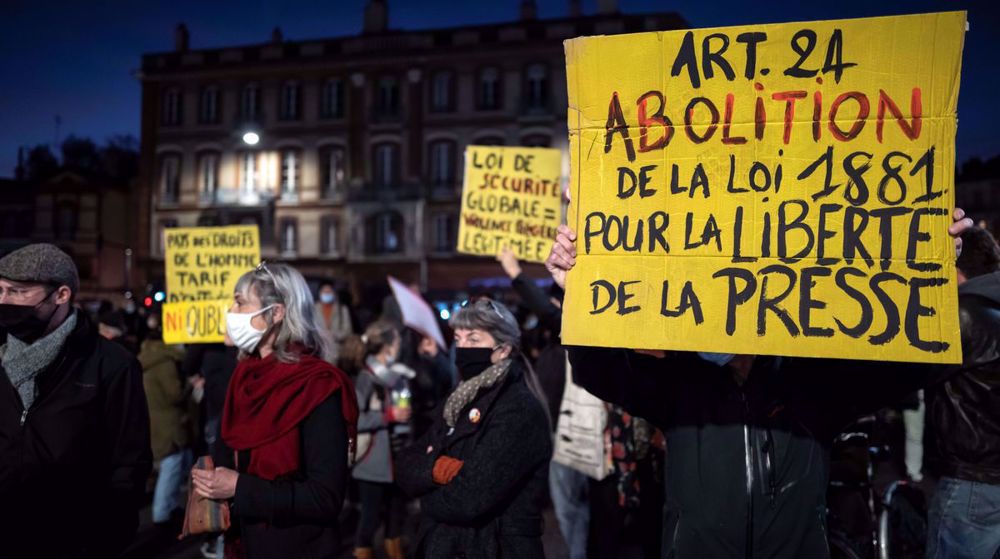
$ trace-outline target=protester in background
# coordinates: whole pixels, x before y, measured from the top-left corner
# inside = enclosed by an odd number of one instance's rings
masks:
[[[456,363],[462,381],[450,395],[437,422],[423,438],[403,451],[399,459],[398,480],[402,488],[420,500],[424,517],[416,557],[466,557],[470,559],[492,557],[543,558],[541,539],[543,528],[541,510],[545,499],[548,463],[552,452],[551,428],[545,402],[534,376],[519,349],[521,335],[516,319],[506,307],[488,298],[469,301],[451,320],[456,342]]]
[[[569,558],[600,557],[612,558],[630,552],[628,548],[641,546],[648,557],[658,556],[661,536],[659,522],[648,518],[650,510],[657,517],[663,502],[662,472],[663,454],[662,434],[643,419],[632,416],[619,407],[606,404],[608,421],[604,431],[606,440],[610,443],[611,461],[614,467],[612,474],[602,480],[596,480],[573,468],[553,460],[550,466],[549,488],[561,532],[569,548]],[[558,422],[566,380],[566,353],[561,344],[562,289],[554,283],[548,295],[525,275],[514,253],[505,247],[497,258],[525,306],[538,317],[540,326],[553,332],[550,343],[543,347],[535,367],[549,404],[554,430]]]
[[[393,457],[408,440],[412,410],[409,383],[415,376],[414,371],[398,361],[402,337],[393,323],[379,320],[371,324],[360,339],[361,344],[345,346],[344,353],[352,356],[359,371],[355,386],[360,409],[358,425],[359,439],[359,453],[352,472],[353,478],[358,481],[361,509],[361,515],[356,536],[354,556],[360,559],[371,559],[374,555],[374,537],[379,524],[384,521],[385,529],[385,549],[389,559],[401,559],[405,557],[401,539],[403,523],[405,519],[405,498],[395,483],[394,462]]]
[[[403,333],[400,360],[415,371],[415,377],[409,382],[412,393],[413,425],[413,438],[420,438],[433,424],[436,418],[435,411],[452,390],[456,374],[454,367],[445,350],[439,347],[435,339],[407,327]]]
[[[149,407],[153,459],[158,465],[158,475],[153,497],[152,518],[154,523],[161,524],[169,522],[173,514],[182,507],[181,491],[193,462],[193,453],[191,447],[191,428],[188,411],[188,400],[178,366],[183,358],[183,352],[178,348],[164,345],[158,315],[150,315],[147,320],[149,328],[147,338],[142,344],[138,358],[143,370],[143,382]]]
[[[133,354],[137,354],[138,348],[126,336],[126,326],[121,311],[115,310],[103,312],[99,317],[98,328],[99,334],[106,339],[120,345]]]
[[[324,281],[320,285],[316,307],[317,314],[330,337],[332,353],[332,363],[336,361],[343,343],[354,331],[349,308],[339,300],[334,284],[329,281]]]
[[[34,244],[23,247],[0,259],[0,325],[9,333],[0,349],[0,365],[9,384],[0,394],[0,539],[6,557],[78,557],[100,559],[115,557],[130,543],[138,523],[138,511],[151,465],[149,414],[142,386],[142,370],[136,359],[121,347],[101,337],[87,315],[71,306],[79,288],[78,272],[71,258],[52,244]]]
[[[920,386],[944,377],[949,370],[928,365],[682,352],[644,351],[589,347],[569,347],[568,351],[575,381],[595,395],[649,420],[662,429],[666,439],[666,500],[663,525],[662,557],[829,557],[826,538],[825,495],[829,470],[829,446],[835,434],[853,419],[893,403]],[[562,224],[546,264],[555,281],[562,286],[576,259],[576,233]],[[973,223],[957,208],[949,233],[957,237]],[[957,253],[961,251],[961,239],[955,239]]]
[[[222,436],[228,446],[236,450],[235,470],[225,464],[212,470],[192,469],[193,487],[198,494],[211,499],[231,500],[231,513],[237,524],[247,558],[335,557],[340,544],[337,519],[344,494],[348,470],[349,443],[355,436],[357,408],[352,384],[345,374],[330,364],[330,345],[315,314],[311,292],[301,274],[285,264],[262,265],[242,276],[236,284],[233,305],[226,317],[226,342],[240,349],[240,360],[229,386],[222,421]]]
[[[555,339],[540,352],[535,367],[549,409],[551,425],[554,432],[558,424],[566,380],[566,352],[558,340],[558,334],[561,330],[561,300],[549,297],[529,278],[525,276],[518,260],[511,250],[505,247],[497,257],[504,271],[512,281],[512,287],[527,307],[535,313],[541,326],[550,328],[556,332]],[[549,470],[549,490],[560,531],[567,545],[570,559],[583,559],[587,558],[588,540],[591,513],[590,492],[591,477],[571,467],[552,460]]]
[[[231,455],[231,451],[221,439],[220,424],[229,383],[238,361],[238,348],[221,343],[214,344],[188,344],[185,349],[185,356],[182,366],[185,376],[195,386],[201,383],[203,392],[203,415],[205,419],[203,427],[205,445],[208,452],[217,463]]]
[[[925,456],[929,473],[940,477],[930,505],[926,556],[930,559],[962,557],[990,559],[1000,552],[1000,248],[988,231],[974,227],[963,234],[963,250],[957,262],[959,289],[959,314],[962,336],[963,362],[961,371],[944,383],[926,390],[928,446]]]

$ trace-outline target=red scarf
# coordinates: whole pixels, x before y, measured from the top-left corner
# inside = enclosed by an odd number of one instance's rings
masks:
[[[351,443],[349,451],[353,451],[353,443],[356,439],[358,410],[353,384],[344,372],[317,357],[302,353],[297,363],[285,363],[277,360],[273,353],[266,358],[248,357],[239,362],[229,384],[221,422],[221,434],[227,445],[237,451],[252,450],[247,473],[269,480],[298,471],[300,467],[300,448],[299,425],[317,406],[339,390],[341,394],[341,407]]]

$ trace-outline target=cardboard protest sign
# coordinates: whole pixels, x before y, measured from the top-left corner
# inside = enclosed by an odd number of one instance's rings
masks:
[[[571,226],[577,233],[578,265],[569,273],[562,341],[580,345],[949,363],[961,361],[953,242],[947,233],[954,201],[954,146],[960,66],[966,19],[964,11],[924,15],[782,24],[581,38],[566,41],[571,165]]]
[[[465,172],[457,251],[461,253],[495,257],[507,245],[521,261],[541,262],[545,260],[561,219],[561,153],[558,149],[488,146],[468,146],[465,155]]]
[[[222,342],[225,334],[225,315],[233,300],[233,291],[240,276],[257,266],[260,260],[259,232],[257,226],[241,226],[174,228],[165,230],[165,245],[166,301],[164,305],[162,322],[164,339],[167,344]]]
[[[448,349],[445,342],[434,312],[424,299],[417,293],[392,276],[387,276],[387,280],[400,309],[404,324],[433,339],[443,351]]]

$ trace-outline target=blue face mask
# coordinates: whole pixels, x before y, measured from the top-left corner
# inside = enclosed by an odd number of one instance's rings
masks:
[[[335,294],[331,293],[325,293],[320,293],[320,301],[325,304],[332,304],[335,300]]]
[[[707,352],[698,352],[699,357],[704,360],[714,364],[720,367],[727,365],[735,356],[735,354]]]

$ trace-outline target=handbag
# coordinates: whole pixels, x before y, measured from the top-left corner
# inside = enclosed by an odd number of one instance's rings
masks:
[[[195,492],[192,482],[189,478],[188,489],[188,497],[182,531],[180,539],[196,534],[225,532],[230,526],[230,510],[227,503],[202,497]],[[197,461],[195,468],[210,470],[215,468],[211,456],[202,456]]]

